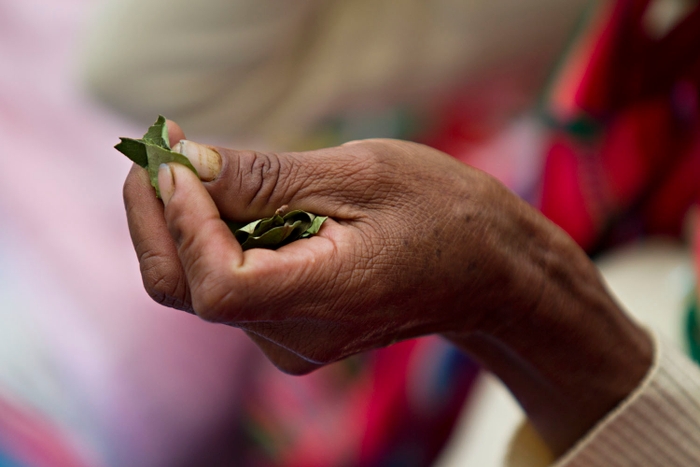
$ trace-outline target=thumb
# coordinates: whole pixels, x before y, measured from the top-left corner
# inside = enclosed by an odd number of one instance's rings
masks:
[[[165,206],[164,215],[170,233],[177,246],[177,251],[189,285],[194,310],[202,317],[202,310],[209,310],[213,309],[212,303],[221,302],[221,297],[232,291],[228,287],[223,285],[226,281],[216,277],[216,274],[225,274],[241,266],[243,262],[243,253],[239,243],[235,239],[227,226],[221,219],[215,205],[198,179],[188,168],[176,163],[160,165],[158,177],[163,202]]]
[[[247,221],[272,215],[280,206],[287,205],[290,210],[300,209],[340,219],[357,219],[360,215],[360,207],[364,201],[373,201],[371,190],[381,171],[372,150],[362,143],[307,152],[285,153],[269,153],[244,150],[235,150],[203,145],[189,141],[184,141],[172,148],[188,158],[198,171],[223,218],[240,221]]]

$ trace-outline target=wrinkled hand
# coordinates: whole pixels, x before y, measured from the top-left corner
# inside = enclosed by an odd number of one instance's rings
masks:
[[[369,140],[312,152],[274,154],[205,147],[187,141],[174,145],[185,135],[170,121],[171,144],[191,160],[202,180],[183,166],[175,164],[160,167],[159,182],[163,203],[156,198],[145,170],[135,165],[125,182],[124,193],[129,225],[147,292],[162,304],[195,312],[206,320],[243,328],[281,370],[299,375],[352,354],[416,336],[440,332],[491,370],[508,386],[554,453],[563,453],[637,386],[651,364],[653,349],[650,337],[624,314],[607,291],[594,265],[568,236],[486,174],[466,166],[437,151],[421,145],[391,140]],[[282,205],[330,217],[317,236],[287,245],[276,251],[254,249],[243,251],[223,220],[248,221],[271,215]]]
[[[531,209],[488,176],[426,146],[393,140],[368,140],[317,151],[301,153],[262,153],[217,148],[213,151],[192,143],[185,143],[204,183],[183,166],[171,164],[158,175],[166,209],[155,197],[144,170],[135,165],[125,183],[124,194],[130,228],[147,292],[161,304],[194,311],[205,320],[232,325],[246,330],[281,369],[298,374],[358,352],[424,334],[471,328],[517,299],[520,307],[528,307],[539,285],[527,283],[529,263],[521,258],[538,245],[533,239],[538,218],[530,213]],[[316,237],[295,242],[275,251],[256,249],[243,251],[221,218],[243,222],[271,215],[282,205],[331,217]],[[171,123],[173,145],[184,135]]]

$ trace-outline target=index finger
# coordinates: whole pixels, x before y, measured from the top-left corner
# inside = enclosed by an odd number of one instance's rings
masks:
[[[163,204],[157,199],[146,170],[134,163],[123,186],[123,195],[130,236],[136,252],[145,289],[154,300],[163,305],[191,312],[190,293],[185,274],[177,253],[177,247],[168,230],[163,213]]]

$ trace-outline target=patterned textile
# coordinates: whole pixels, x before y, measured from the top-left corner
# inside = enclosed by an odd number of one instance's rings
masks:
[[[235,465],[258,467],[289,467],[396,466],[406,467],[431,465],[448,436],[477,372],[477,366],[460,352],[443,340],[435,337],[403,342],[388,348],[357,356],[305,377],[291,380],[274,369],[259,375],[245,396],[247,402],[239,433],[243,460]],[[293,384],[282,384],[285,378]]]
[[[698,217],[688,216],[700,198],[700,5],[692,2],[676,2],[675,24],[658,24],[659,8],[675,3],[644,0],[621,0],[604,4],[590,16],[588,27],[573,45],[545,97],[544,112],[554,131],[544,167],[540,207],[543,213],[562,227],[592,255],[618,243],[646,235],[668,235],[676,237],[691,231],[699,240]],[[689,344],[692,356],[700,363],[697,310],[697,299],[691,296],[687,324]],[[696,270],[700,272],[700,258],[696,247]]]
[[[54,426],[39,413],[0,397],[0,411],[3,415],[0,419],[0,467],[97,467],[97,463],[86,463],[74,445],[57,426]]]
[[[604,3],[603,8],[591,15],[590,24],[559,69],[557,78],[548,91],[544,108],[546,117],[554,130],[544,169],[540,207],[543,213],[566,230],[589,253],[594,254],[611,245],[643,235],[680,235],[688,210],[700,197],[700,117],[698,111],[698,90],[700,86],[700,7],[696,7],[670,31],[658,39],[650,34],[647,17],[650,1],[621,0],[615,3]]]

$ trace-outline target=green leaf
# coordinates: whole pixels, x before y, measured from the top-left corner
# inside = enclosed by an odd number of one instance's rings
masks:
[[[279,209],[275,215],[271,217],[255,221],[243,226],[231,222],[227,223],[244,250],[252,248],[259,248],[276,249],[298,239],[307,238],[316,234],[327,217],[319,216],[300,210],[295,210],[283,215],[284,207]]]
[[[240,223],[232,221],[226,221],[227,225],[241,245],[244,250],[255,248],[275,249],[299,239],[310,237],[318,233],[323,223],[327,220],[327,216],[319,216],[298,209],[285,214],[286,205],[277,210],[274,216],[249,223]],[[158,170],[161,164],[175,162],[182,164],[197,174],[196,170],[185,156],[172,151],[170,146],[166,120],[163,116],[159,116],[156,122],[152,125],[141,139],[124,138],[114,147],[135,163],[147,169],[151,183],[156,190],[156,194],[160,199],[160,193],[158,185]]]
[[[148,166],[148,160],[145,146],[142,141],[129,138],[120,138],[121,142],[114,147],[124,154],[137,164],[145,168]]]
[[[157,120],[148,130],[142,139],[143,141],[163,148],[170,149],[168,130],[165,117],[160,114]]]
[[[310,227],[303,233],[301,238],[306,238],[317,234],[320,229],[322,225],[328,218],[327,216],[315,216]]]
[[[156,194],[160,199],[160,193],[158,185],[158,170],[161,164],[166,164],[172,162],[177,162],[187,167],[197,175],[197,172],[188,159],[184,156],[167,149],[149,144],[145,144],[148,160],[148,170],[151,182],[156,190]]]
[[[160,165],[164,163],[176,162],[186,166],[196,174],[197,172],[188,159],[181,154],[171,151],[167,126],[165,117],[159,116],[156,122],[150,127],[142,139],[120,138],[121,142],[114,147],[124,154],[130,159],[139,165],[147,169],[152,186],[156,189],[156,197],[160,198],[160,193],[158,183],[158,170]]]

